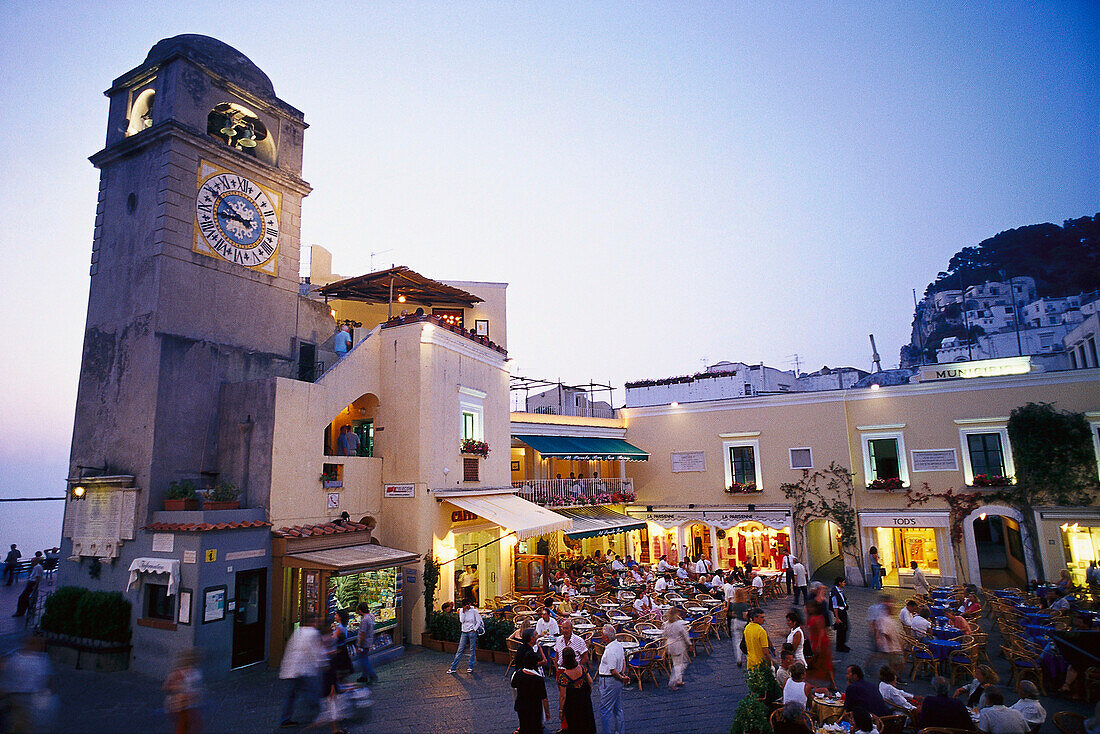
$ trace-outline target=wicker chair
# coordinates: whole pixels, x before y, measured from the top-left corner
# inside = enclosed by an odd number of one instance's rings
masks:
[[[1055,714],[1053,718],[1053,722],[1055,726],[1061,734],[1085,734],[1085,717],[1081,714],[1070,712],[1062,711]]]
[[[899,713],[881,717],[883,727],[880,731],[881,734],[903,734],[906,724],[909,720],[908,714],[904,713]]]
[[[637,680],[639,692],[642,688],[642,680],[648,674],[656,686],[657,682],[655,669],[658,664],[658,656],[656,647],[644,646],[635,651],[628,656],[626,662],[627,676]]]
[[[783,712],[782,708],[773,710],[769,718],[769,724],[774,731],[781,723],[783,718]],[[807,712],[803,711],[801,715],[803,723],[810,732],[815,731],[817,727]],[[839,719],[839,715],[836,717]]]
[[[976,645],[970,644],[959,649],[951,653],[948,657],[948,663],[950,674],[950,680],[953,685],[960,678],[964,681],[969,681],[975,677],[975,668],[977,664]]]
[[[845,712],[840,718],[841,723],[847,722],[854,730],[855,723],[851,712]],[[877,715],[871,714],[875,728],[880,732],[884,732],[884,724],[882,719]]]
[[[930,678],[937,675],[937,659],[928,646],[920,642],[914,642],[912,646],[906,648],[906,659],[911,665],[909,673],[909,678],[914,680],[916,671],[924,672],[927,671]]]
[[[710,618],[705,616],[696,620],[690,624],[689,629],[690,651],[692,655],[697,654],[698,646],[701,644],[708,654],[712,654],[712,648],[709,640],[710,628]]]
[[[1006,649],[1005,655],[1008,659],[1011,667],[1010,684],[1026,679],[1030,680],[1035,683],[1043,697],[1047,695],[1043,683],[1043,670],[1038,656],[1011,646]]]

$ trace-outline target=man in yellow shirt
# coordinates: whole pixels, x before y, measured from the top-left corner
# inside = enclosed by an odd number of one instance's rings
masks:
[[[771,663],[771,654],[769,648],[769,641],[767,633],[763,627],[764,617],[764,612],[757,608],[749,612],[750,623],[745,627],[744,638],[747,651],[747,658],[746,665],[747,669],[751,669],[763,662]]]

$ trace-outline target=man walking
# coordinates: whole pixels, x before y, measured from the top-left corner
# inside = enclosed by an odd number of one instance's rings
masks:
[[[830,601],[834,616],[834,628],[836,632],[836,652],[849,652],[850,648],[846,644],[849,630],[848,607],[843,591],[847,581],[842,577],[836,577],[830,596]]]
[[[18,562],[21,557],[21,553],[17,548],[17,544],[12,544],[8,553],[5,559],[5,564],[4,573],[6,586],[11,586],[13,583],[17,574]]]
[[[282,713],[280,726],[286,728],[295,727],[299,725],[293,718],[295,699],[301,692],[309,704],[314,707],[319,704],[321,690],[321,672],[328,663],[327,649],[318,629],[319,620],[314,618],[309,620],[294,631],[287,643],[280,667],[279,678],[289,681],[287,696]]]
[[[788,549],[783,555],[781,561],[781,569],[784,573],[787,591],[787,595],[791,595],[794,580],[793,563],[793,558]]]
[[[930,592],[930,588],[923,570],[919,568],[917,561],[911,561],[911,568],[913,571],[913,581],[915,593],[921,595],[928,595]]]
[[[748,596],[748,589],[744,587],[738,587],[734,594],[734,600],[729,609],[729,618],[732,624],[731,638],[734,644],[735,660],[738,667],[742,667],[744,656],[741,646],[748,620],[749,606],[747,602]]]
[[[625,734],[625,719],[622,702],[623,685],[630,680],[625,674],[626,666],[625,650],[621,642],[615,639],[615,628],[609,624],[602,627],[602,639],[605,644],[604,652],[601,657],[598,672],[598,685],[600,696],[599,711],[602,734]]]
[[[808,581],[808,574],[805,566],[796,558],[791,557],[794,564],[792,569],[794,580],[794,595],[793,604],[799,604],[799,595],[801,595],[803,605],[808,601],[807,591]]]
[[[470,599],[465,599],[461,610],[458,615],[461,626],[461,635],[456,654],[447,672],[454,675],[465,648],[469,647],[469,656],[467,673],[473,673],[476,659],[477,638],[479,630],[483,628],[483,621],[478,611],[473,608]]]
[[[357,605],[357,610],[360,616],[360,622],[356,645],[358,652],[358,661],[361,673],[360,682],[368,684],[377,680],[377,676],[370,662],[370,653],[374,639],[375,619],[367,602],[362,602]]]

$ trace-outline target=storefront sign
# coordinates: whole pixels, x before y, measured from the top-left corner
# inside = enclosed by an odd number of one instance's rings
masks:
[[[453,523],[476,520],[480,517],[472,512],[465,510],[457,510],[452,512],[451,517],[452,524]]]
[[[692,452],[685,452],[671,453],[671,470],[673,473],[684,472],[701,472],[706,471],[705,451],[694,451]]]
[[[949,527],[948,513],[916,513],[910,514],[888,513],[861,513],[859,515],[859,523],[861,527],[929,528],[938,527]]]
[[[954,449],[936,449],[932,450],[911,450],[912,463],[912,471],[917,472],[958,471],[957,455]]]
[[[262,557],[266,555],[266,551],[263,549],[252,549],[254,550],[237,551],[226,553],[224,557],[226,561],[231,561],[252,558]]]
[[[384,497],[389,498],[411,498],[415,496],[415,484],[393,484],[384,486]]]
[[[723,529],[729,529],[741,523],[753,521],[778,530],[791,526],[791,512],[781,510],[763,510],[751,511],[740,509],[723,510],[652,512],[628,512],[629,516],[657,524],[669,529],[691,522],[702,522]]]
[[[924,382],[951,379],[1027,374],[1031,371],[1030,356],[961,362],[932,365],[922,367],[919,376],[920,382]]]
[[[174,534],[168,533],[154,533],[152,540],[152,552],[158,552],[169,553],[173,552],[174,546]]]

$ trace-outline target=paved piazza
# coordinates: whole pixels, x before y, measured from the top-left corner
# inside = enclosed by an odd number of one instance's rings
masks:
[[[405,656],[378,669],[382,680],[374,689],[375,705],[369,714],[346,725],[350,732],[511,732],[517,726],[504,666],[479,663],[475,674],[446,675],[451,656],[411,646]],[[649,682],[641,693],[635,688],[625,690],[624,699],[628,732],[651,734],[662,732],[728,732],[734,707],[746,691],[743,669],[735,667],[732,643],[725,638],[714,646],[713,656],[701,653],[687,670],[685,688],[675,693]],[[172,730],[164,711],[160,681],[133,673],[100,674],[59,668],[56,672],[62,703],[58,732],[160,732]],[[265,669],[207,687],[204,711],[207,732],[253,732],[294,731],[277,729],[279,711],[284,699],[284,687],[275,672]],[[852,653],[837,656],[838,681],[842,679],[844,663],[864,663],[870,650],[864,619],[872,594],[865,589],[849,589],[853,624]],[[774,642],[782,640],[778,633],[788,605],[784,598],[766,604],[767,626]],[[1050,716],[1061,710],[1087,711],[1084,705],[1049,698],[1042,700]],[[544,729],[550,733],[557,731],[556,690],[551,697],[552,719]],[[1008,664],[994,652],[991,656],[1003,679],[1007,681]],[[915,693],[928,693],[928,682],[923,679],[907,687]],[[1056,732],[1049,718],[1043,732]],[[995,632],[991,637],[991,646],[1000,642]],[[330,731],[327,726],[308,731]]]

